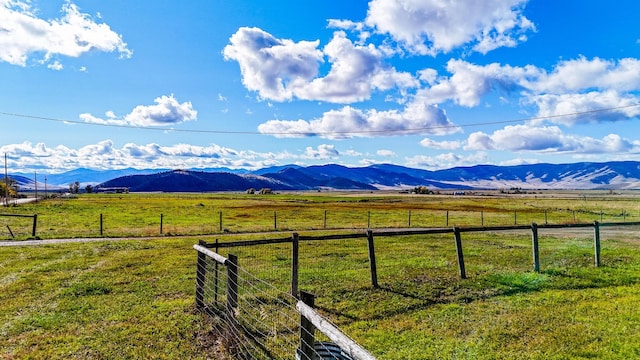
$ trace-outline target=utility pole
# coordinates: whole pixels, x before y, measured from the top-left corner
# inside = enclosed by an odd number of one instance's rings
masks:
[[[35,197],[35,201],[37,204],[38,199],[37,188],[37,172],[34,171],[34,181]]]
[[[4,206],[8,206],[8,179],[7,160],[7,156],[5,152],[4,156],[5,174],[5,187],[4,202]]]

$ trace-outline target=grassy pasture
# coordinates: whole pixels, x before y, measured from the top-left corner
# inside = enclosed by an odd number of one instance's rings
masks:
[[[318,308],[379,359],[627,359],[640,357],[640,251],[640,238],[636,228],[623,229],[602,228],[602,268],[593,267],[592,233],[576,231],[540,233],[541,273],[531,272],[530,233],[464,233],[463,240],[468,280],[458,279],[454,242],[450,235],[376,237],[376,248],[380,289],[371,289],[368,270],[366,242],[341,240],[301,244],[300,289],[315,293]],[[195,253],[191,247],[199,238],[166,236],[153,239],[1,248],[0,262],[0,359],[218,358],[217,347],[207,338],[208,326],[194,310]],[[586,198],[576,194],[514,198],[490,197],[434,197],[357,195],[348,193],[332,196],[325,194],[285,194],[269,197],[251,197],[241,194],[174,195],[166,194],[85,195],[74,199],[47,201],[4,210],[25,214],[37,213],[50,230],[48,237],[74,237],[95,236],[81,220],[88,213],[109,217],[122,216],[123,222],[162,213],[167,217],[165,233],[186,231],[212,232],[202,220],[202,211],[229,213],[231,231],[270,229],[274,219],[254,220],[255,214],[290,211],[288,227],[295,230],[322,227],[324,209],[359,226],[367,222],[367,212],[388,214],[375,220],[387,226],[405,226],[408,211],[429,219],[450,210],[450,225],[477,222],[479,211],[484,211],[485,222],[502,212],[510,225],[515,210],[523,222],[542,221],[539,209],[548,209],[549,222],[573,222],[573,214],[566,220],[566,209],[579,212],[588,221],[596,220],[601,210],[612,218],[627,208],[626,220],[634,221],[635,197],[595,195]],[[237,254],[241,265],[287,290],[288,245],[277,245],[266,251],[262,248],[224,249]],[[120,232],[155,236],[155,225],[139,222]],[[252,239],[283,235],[254,235],[226,234],[220,240]],[[561,208],[564,217],[549,216]],[[320,213],[318,221],[305,218]]]
[[[429,227],[513,225],[511,224],[591,222],[598,219],[607,222],[640,221],[639,194],[631,192],[613,195],[603,191],[557,193],[543,192],[526,195],[505,195],[498,192],[485,192],[470,196],[432,195],[428,196],[380,192],[372,193],[285,193],[274,195],[251,195],[240,193],[182,194],[87,194],[66,198],[61,198],[0,209],[2,214],[38,214],[36,237],[44,239],[57,238],[100,237],[100,220],[102,216],[102,237],[126,237],[159,236],[162,216],[162,235],[198,235],[227,232],[259,232],[268,231],[352,228]],[[12,239],[9,228],[17,240],[31,237],[33,219],[0,216],[0,239]]]

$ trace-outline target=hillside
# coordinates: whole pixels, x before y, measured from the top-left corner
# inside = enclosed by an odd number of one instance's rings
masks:
[[[296,165],[272,167],[254,171],[221,169],[191,170],[140,170],[130,169],[103,171],[80,169],[61,174],[47,175],[50,188],[68,188],[68,184],[78,180],[83,188],[88,183],[100,188],[125,187],[133,191],[180,191],[189,192],[212,191],[243,191],[250,188],[270,188],[274,190],[311,190],[332,189],[355,190],[405,189],[417,186],[426,186],[435,190],[508,189],[512,188],[565,190],[572,189],[604,189],[617,190],[640,189],[640,162],[632,161],[623,162],[555,164],[538,164],[511,166],[479,165],[431,171],[388,164],[378,164],[365,167],[349,167],[333,164],[303,167]],[[34,187],[32,178],[23,174],[15,174],[20,188],[29,190]],[[38,188],[42,190],[44,176],[38,176]]]

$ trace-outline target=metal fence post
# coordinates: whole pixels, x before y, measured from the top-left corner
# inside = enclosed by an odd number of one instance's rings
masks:
[[[594,221],[594,240],[595,262],[595,266],[598,267],[601,265],[601,255],[600,257],[601,252],[600,239],[599,225],[598,221]]]
[[[461,239],[461,233],[459,228],[458,227],[454,227],[453,229],[456,247],[457,257],[459,268],[459,272],[461,279],[466,279],[466,273],[463,254]]]
[[[532,249],[533,255],[534,271],[539,273],[540,269],[539,253],[538,236],[538,226],[535,222],[531,224],[532,234]]]
[[[33,222],[32,233],[32,237],[35,237],[36,235],[37,219],[37,214],[34,214],[33,217]]]
[[[370,268],[372,285],[374,288],[378,288],[377,270],[375,253],[373,235],[373,230],[367,230],[367,234],[368,248]]]

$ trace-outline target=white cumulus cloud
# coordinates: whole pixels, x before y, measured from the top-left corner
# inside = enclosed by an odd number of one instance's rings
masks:
[[[500,47],[513,47],[526,39],[526,32],[534,30],[536,26],[521,13],[527,0],[491,0],[477,1],[455,0],[374,0],[369,3],[369,8],[366,20],[366,24],[376,29],[378,33],[388,34],[408,50],[415,53],[434,55],[447,52],[466,45],[471,45],[474,50],[483,54]]]
[[[96,117],[88,113],[79,114],[79,117],[86,122],[100,124],[119,125],[138,126],[142,127],[151,126],[167,126],[197,119],[197,111],[193,109],[191,102],[185,102],[181,103],[172,95],[168,96],[164,95],[154,99],[155,105],[138,105],[128,114],[121,118],[117,118],[112,110],[106,112],[107,119]]]
[[[304,41],[296,42],[286,39],[279,39],[261,29],[243,27],[231,36],[229,45],[225,47],[223,52],[225,59],[237,61],[240,67],[243,83],[247,89],[257,92],[261,98],[278,101],[285,101],[294,99],[326,101],[336,103],[350,103],[368,99],[373,91],[385,91],[396,87],[401,89],[415,87],[419,84],[411,74],[397,71],[383,62],[384,54],[373,45],[366,46],[356,45],[341,31],[336,31],[333,38],[321,51],[318,41]],[[320,77],[319,70],[320,64],[326,61],[331,65],[327,75]]]
[[[133,53],[123,40],[121,35],[113,31],[107,23],[97,23],[90,15],[81,13],[78,7],[71,2],[66,2],[62,8],[63,16],[58,19],[41,19],[34,14],[29,1],[11,0],[1,0],[0,5],[0,60],[13,65],[26,66],[30,57],[35,54],[43,54],[43,58],[38,62],[45,63],[55,55],[78,57],[92,50],[107,52],[118,52],[121,57],[129,58]],[[59,70],[63,67],[57,61],[48,66],[55,70]]]
[[[640,150],[637,143],[623,138],[616,134],[609,134],[600,139],[585,136],[566,134],[557,126],[548,126],[538,127],[527,125],[514,125],[498,130],[491,134],[479,132],[474,133],[469,136],[465,150],[504,150],[518,152],[551,153],[596,154],[616,154],[632,152],[637,154]]]

